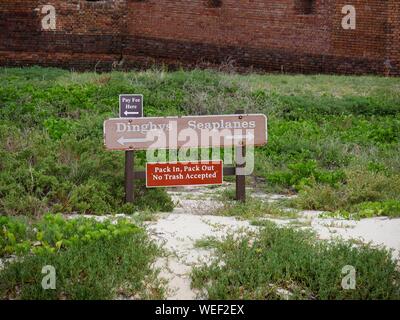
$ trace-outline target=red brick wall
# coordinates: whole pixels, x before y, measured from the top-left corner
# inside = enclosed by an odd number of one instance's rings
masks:
[[[387,52],[387,58],[385,72],[387,74],[395,73],[400,74],[400,64],[400,0],[388,0],[388,13],[389,11],[388,20],[388,35],[386,48]]]
[[[238,67],[252,67],[269,71],[301,72],[306,73],[370,73],[400,75],[399,0],[315,0],[315,12],[311,15],[301,15],[297,10],[297,0],[222,0],[222,7],[210,8],[207,0],[105,0],[94,4],[83,0],[11,0],[7,1],[1,0],[0,5],[0,65],[26,65],[37,64],[82,69],[110,69],[114,67],[127,68],[146,65],[156,62],[172,65],[218,65],[228,61]],[[43,16],[38,9],[45,4],[53,4],[57,11],[57,27],[55,31],[41,31],[41,20]],[[357,9],[357,30],[343,30],[341,26],[342,17],[341,8],[351,2]]]

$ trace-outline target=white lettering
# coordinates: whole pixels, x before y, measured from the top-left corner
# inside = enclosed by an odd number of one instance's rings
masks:
[[[356,10],[354,6],[352,5],[347,5],[342,8],[342,13],[347,15],[343,17],[342,22],[342,28],[345,30],[355,30],[356,28]]]
[[[54,6],[50,5],[44,5],[42,8],[41,13],[46,15],[41,21],[42,26],[42,30],[56,30],[56,11]]]

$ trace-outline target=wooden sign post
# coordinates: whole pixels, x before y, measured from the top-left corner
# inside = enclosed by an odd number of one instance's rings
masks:
[[[239,201],[244,202],[246,201],[245,180],[245,175],[238,175],[235,171],[236,177],[236,200]],[[246,164],[243,162],[246,155],[246,147],[243,143],[243,145],[236,148],[236,168],[244,168]],[[239,114],[243,114],[244,112],[243,110],[239,110],[235,113]]]
[[[121,118],[138,118],[143,116],[143,95],[133,94],[121,94],[119,97],[119,114]],[[126,150],[125,153],[125,203],[134,203],[134,157],[135,155],[133,150]]]
[[[134,201],[134,181],[135,177],[134,172],[134,151],[132,150],[130,151],[125,151],[125,202],[128,203],[133,203]]]
[[[163,186],[215,184],[222,181],[222,175],[236,175],[236,200],[244,202],[246,198],[244,169],[245,167],[246,145],[261,146],[267,143],[267,117],[262,114],[244,114],[242,110],[233,115],[194,116],[174,117],[129,117],[109,119],[104,122],[104,144],[108,150],[125,150],[125,200],[129,203],[134,202],[134,179],[147,179],[147,187]],[[198,174],[182,176],[177,173],[185,173],[181,163],[147,164],[147,172],[134,171],[134,150],[197,148],[228,147],[235,147],[235,167],[222,167],[222,163],[200,169]],[[165,175],[163,170],[176,170],[177,175]],[[129,105],[128,109],[135,109],[138,115],[142,115],[143,111]],[[175,184],[167,179],[176,179]],[[148,177],[152,171],[155,176]],[[140,104],[143,100],[134,100]],[[191,164],[197,167],[198,163]]]

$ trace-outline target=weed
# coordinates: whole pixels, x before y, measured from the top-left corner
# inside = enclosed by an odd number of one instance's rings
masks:
[[[118,94],[122,92],[140,92],[144,95],[145,116],[234,113],[239,106],[249,113],[258,112],[268,115],[269,145],[256,148],[255,175],[265,178],[265,189],[287,193],[300,192],[302,201],[296,203],[301,208],[314,207],[347,210],[346,201],[339,201],[344,193],[353,204],[371,201],[399,200],[399,194],[389,189],[400,185],[396,179],[400,169],[400,119],[400,102],[399,79],[367,76],[361,77],[266,75],[241,75],[202,70],[167,72],[155,69],[144,72],[114,72],[100,75],[93,73],[79,73],[56,69],[35,67],[20,69],[0,68],[0,212],[12,215],[30,214],[39,215],[49,211],[73,212],[102,214],[126,211],[128,207],[123,207],[123,153],[104,151],[102,126],[104,119],[117,116],[118,106]],[[148,198],[158,196],[155,200],[145,200],[129,211],[145,209],[157,211],[170,209],[171,205],[162,189],[150,193]],[[364,176],[370,178],[376,174],[378,184],[389,186],[380,190],[366,187]],[[144,152],[136,152],[136,163],[142,166],[146,161]],[[145,187],[141,185],[140,195],[145,194]],[[327,197],[317,197],[321,190]],[[306,201],[306,197],[316,198],[310,202]]]
[[[112,299],[120,295],[136,298],[162,298],[164,294],[164,288],[157,280],[151,265],[159,251],[156,245],[149,240],[144,230],[138,227],[127,220],[119,219],[113,222],[109,220],[102,222],[89,218],[65,219],[60,215],[47,214],[42,219],[35,221],[13,217],[0,217],[0,257],[16,253],[20,258],[12,262],[6,262],[4,268],[0,273],[0,298],[7,299]],[[56,290],[42,290],[42,268],[47,265],[54,266],[56,271]]]
[[[4,299],[94,299],[114,299],[119,295],[135,298],[163,298],[164,290],[155,280],[155,275],[150,266],[157,252],[156,247],[148,241],[144,233],[140,232],[123,236],[118,236],[111,239],[103,238],[93,242],[81,242],[67,250],[56,253],[45,252],[41,255],[27,256],[21,261],[16,261],[7,266],[0,274],[0,297]],[[43,290],[41,284],[43,276],[42,268],[47,265],[54,266],[56,271],[56,290]],[[150,297],[146,289],[149,285],[153,286]]]
[[[93,219],[84,218],[65,220],[61,215],[45,214],[42,219],[28,223],[21,218],[5,217],[0,217],[0,256],[12,254],[18,254],[23,255],[29,253],[37,254],[52,253],[71,247],[81,242],[88,243],[104,238],[109,240],[116,236],[120,236],[137,233],[141,230],[138,227],[126,220],[120,219],[114,224],[107,220],[101,223],[97,222]]]
[[[369,218],[379,216],[387,216],[393,218],[400,217],[400,201],[394,200],[388,200],[381,202],[365,202],[355,205],[348,210],[350,211],[342,210],[338,210],[334,212],[329,212],[322,215],[322,217],[329,217],[349,219],[353,219],[358,220],[364,218]]]
[[[271,216],[281,218],[296,218],[297,214],[292,210],[285,210],[281,209],[275,205],[269,203],[265,201],[255,198],[248,198],[246,203],[236,202],[227,202],[221,207],[215,210],[215,215],[230,216],[235,216],[242,219],[248,219],[256,217],[260,217]]]
[[[281,290],[288,292],[289,299],[399,299],[400,273],[389,251],[381,249],[377,249],[364,244],[356,246],[339,241],[332,242],[318,241],[313,233],[306,231],[301,231],[286,227],[278,227],[272,223],[266,221],[263,228],[256,238],[245,237],[239,238],[230,235],[223,241],[218,244],[210,243],[217,251],[218,258],[210,264],[194,268],[192,272],[192,287],[205,291],[208,299],[282,299]],[[341,285],[343,275],[342,268],[347,265],[355,266],[356,274],[356,288],[352,290],[344,290]]]
[[[217,247],[220,243],[215,237],[205,237],[207,238],[200,239],[195,242],[194,247],[208,249]]]
[[[295,207],[304,209],[330,211],[347,210],[353,210],[356,206],[365,202],[379,202],[390,201],[392,204],[398,202],[400,175],[394,175],[387,177],[384,173],[358,170],[352,170],[347,173],[347,182],[335,187],[319,183],[304,187],[297,198],[291,201]],[[392,216],[394,209],[381,211],[385,214],[390,211]]]

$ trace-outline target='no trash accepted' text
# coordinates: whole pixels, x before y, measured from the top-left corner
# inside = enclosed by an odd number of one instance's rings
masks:
[[[214,161],[202,163],[203,162],[181,163],[147,163],[147,185],[151,187],[154,186],[190,185],[217,184],[222,184],[222,161]]]

